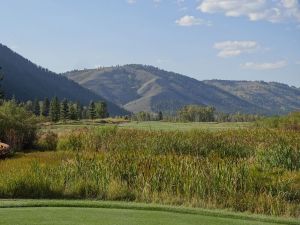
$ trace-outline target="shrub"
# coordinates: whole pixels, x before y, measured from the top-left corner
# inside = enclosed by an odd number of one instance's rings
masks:
[[[58,141],[58,135],[55,133],[51,131],[46,131],[48,132],[41,133],[39,134],[37,142],[37,148],[41,150],[56,150]]]
[[[267,165],[271,167],[275,167],[284,168],[290,170],[299,170],[300,168],[300,150],[299,146],[294,146],[287,142],[282,140],[279,140],[278,142],[271,145],[262,149],[258,152],[258,160],[260,160],[262,165],[263,164]]]
[[[14,151],[20,150],[24,148],[31,148],[36,138],[36,133],[37,129],[36,122],[37,122],[36,118],[32,113],[28,111],[23,107],[19,106],[15,101],[5,101],[0,107],[0,140],[8,144],[12,147]]]

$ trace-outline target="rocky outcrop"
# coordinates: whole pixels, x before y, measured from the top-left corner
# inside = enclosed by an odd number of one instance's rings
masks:
[[[0,158],[4,158],[5,157],[9,154],[11,153],[11,149],[10,146],[4,143],[1,143],[0,141]]]

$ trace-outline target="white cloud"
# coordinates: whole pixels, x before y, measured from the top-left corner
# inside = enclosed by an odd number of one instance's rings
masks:
[[[223,13],[227,16],[231,17],[235,17],[246,16],[249,20],[253,21],[264,20],[272,22],[295,21],[299,23],[300,21],[300,5],[298,0],[250,0],[252,1],[246,0],[203,0],[198,7],[199,10],[205,13]]]
[[[203,20],[204,19],[198,18],[197,18],[193,16],[186,15],[175,21],[176,24],[180,26],[194,26],[199,25],[210,26],[212,25],[211,22]]]
[[[270,70],[279,69],[287,66],[287,62],[283,60],[283,61],[272,62],[264,63],[260,63],[248,62],[244,64],[240,65],[245,69],[262,70]]]
[[[219,42],[214,44],[214,48],[218,50],[219,50],[218,56],[224,58],[232,57],[234,56],[238,56],[241,54],[246,53],[250,53],[258,49],[259,47],[259,45],[254,41],[227,41],[223,42]]]
[[[127,3],[132,4],[136,3],[136,0],[127,0]]]

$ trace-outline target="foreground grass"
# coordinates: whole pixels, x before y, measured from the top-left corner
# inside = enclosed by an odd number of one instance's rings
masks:
[[[219,225],[223,224],[238,225],[242,224],[249,225],[293,224],[300,224],[296,219],[290,219],[278,218],[244,214],[240,213],[231,213],[224,211],[219,211],[198,209],[178,207],[170,207],[158,205],[120,202],[87,201],[69,200],[0,200],[0,212],[1,224],[6,225],[14,224],[15,225],[24,224],[37,225],[48,224],[55,225],[70,224],[74,225],[79,224],[91,225],[95,224],[100,225],[116,225],[120,224],[125,225],[150,225],[154,224],[171,225],[179,225],[183,224],[190,225]]]
[[[229,209],[237,211],[279,216],[300,217],[300,154],[299,150],[300,142],[299,132],[282,130],[250,129],[226,130],[212,132],[200,130],[182,132],[176,131],[151,131],[131,129],[106,128],[99,129],[84,129],[60,136],[58,141],[57,152],[18,154],[11,158],[0,162],[0,198],[70,199],[88,199],[142,202],[172,205],[184,205],[189,207]]]

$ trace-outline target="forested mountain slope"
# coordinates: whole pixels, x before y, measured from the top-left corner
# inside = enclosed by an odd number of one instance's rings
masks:
[[[92,100],[104,100],[104,98],[85,88],[63,76],[56,74],[31,62],[27,59],[14,52],[5,46],[0,44],[0,66],[2,69],[4,76],[3,84],[2,85],[5,92],[5,96],[10,99],[13,95],[17,99],[22,101],[38,99],[42,99],[46,97],[51,98],[55,96],[61,99],[66,98],[73,101],[79,101],[83,104],[87,105]],[[128,113],[125,110],[110,102],[108,102],[109,114],[116,115]]]

